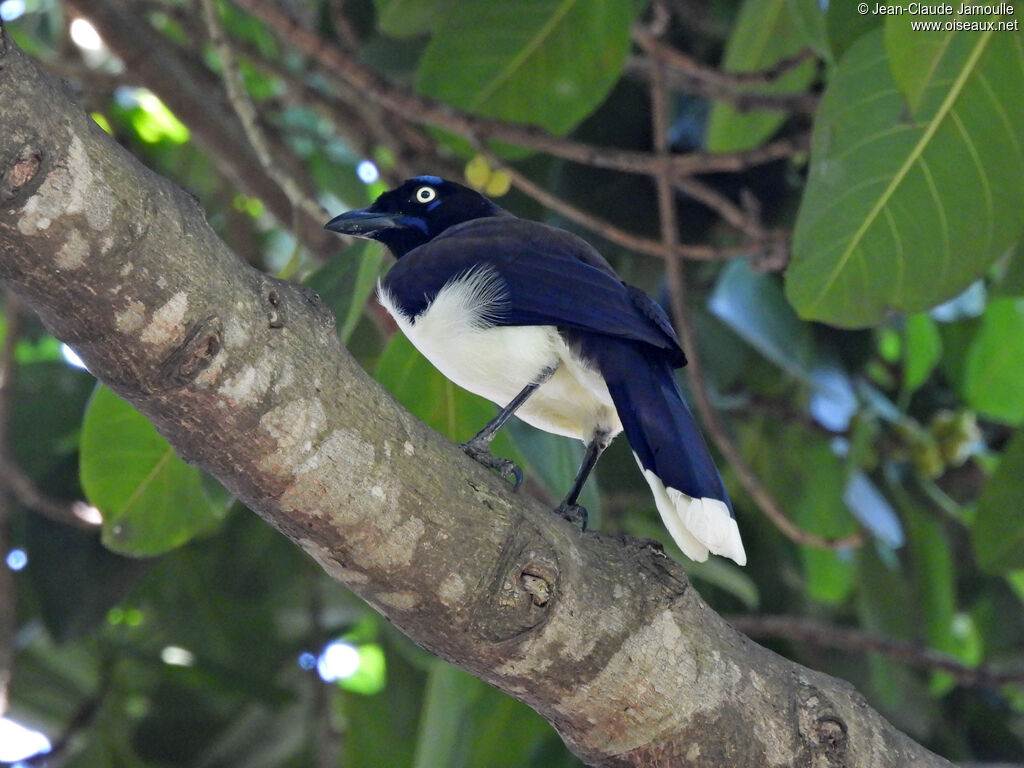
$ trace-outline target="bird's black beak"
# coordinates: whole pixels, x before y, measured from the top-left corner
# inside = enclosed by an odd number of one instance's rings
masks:
[[[371,237],[376,233],[388,229],[400,228],[404,227],[400,222],[401,215],[394,213],[381,213],[368,208],[352,210],[335,217],[325,225],[325,229],[348,235],[367,238]]]

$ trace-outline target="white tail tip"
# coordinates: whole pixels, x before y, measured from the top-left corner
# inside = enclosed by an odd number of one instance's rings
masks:
[[[651,471],[639,466],[651,488],[660,514],[666,527],[684,554],[691,559],[698,562],[706,561],[710,553],[730,558],[741,566],[746,564],[746,556],[738,527],[726,504],[720,500],[709,498],[693,498],[673,488],[669,488]]]

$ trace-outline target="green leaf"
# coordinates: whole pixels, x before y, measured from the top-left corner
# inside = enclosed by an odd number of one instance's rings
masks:
[[[1018,241],[1024,221],[1024,117],[1024,56],[1019,35],[1003,32],[968,34],[970,46],[950,45],[942,57],[914,115],[910,117],[906,101],[894,83],[879,29],[859,40],[843,58],[822,101],[812,140],[812,164],[794,234],[792,263],[787,273],[787,295],[801,315],[850,328],[878,323],[890,309],[916,312],[948,299],[964,289]]]
[[[436,661],[430,669],[413,768],[433,768],[440,765],[449,768],[528,768],[535,764],[531,760],[533,750],[540,740],[550,733],[550,728],[542,718],[527,707],[466,673],[444,662]]]
[[[726,47],[723,68],[730,72],[748,72],[766,68],[801,50],[805,45],[802,33],[790,11],[790,0],[745,0]],[[741,113],[726,103],[716,102],[711,111],[707,129],[706,148],[713,152],[730,152],[748,149],[757,145],[772,135],[786,119],[787,114],[780,110],[763,110]],[[751,91],[770,94],[799,92],[809,85],[815,74],[814,62],[808,61],[771,82],[749,87]]]
[[[916,635],[914,593],[897,563],[884,561],[873,547],[862,547],[855,551],[857,597],[856,604],[860,628],[887,637],[910,639]],[[891,715],[926,699],[924,690],[917,678],[907,667],[874,654],[868,656],[873,693],[883,711]]]
[[[821,57],[832,63],[834,58],[826,27],[826,17],[819,0],[788,0],[788,7],[796,30],[800,37],[803,44],[809,46]]]
[[[976,518],[971,531],[972,544],[979,563],[984,570],[994,573],[1000,573],[1024,567],[1024,432],[1018,431],[1005,451],[998,468],[985,487],[978,501]]]
[[[957,609],[955,576],[956,572],[954,557],[948,537],[942,524],[932,517],[927,515],[915,504],[902,504],[901,508],[908,531],[908,541],[916,587],[917,606],[920,611],[925,638],[930,647],[957,656],[963,651],[962,643],[954,632],[954,621]]]
[[[617,0],[527,0],[511,3],[484,0],[460,0],[443,18],[421,60],[414,83],[419,92],[470,112],[513,122],[538,125],[555,134],[566,134],[599,105],[620,75],[630,44],[630,28],[635,14],[631,4]]]
[[[919,388],[929,377],[942,356],[942,340],[935,323],[928,314],[922,313],[906,318],[903,377],[904,386],[907,392],[912,392]]]
[[[310,275],[303,283],[318,293],[324,302],[333,311],[339,336],[343,343],[347,343],[361,316],[366,302],[374,289],[383,258],[383,253],[380,247],[365,241],[360,241]]]
[[[462,721],[466,716],[467,710],[475,705],[483,690],[479,680],[440,660],[436,660],[431,666],[428,676],[423,709],[420,721],[413,768],[432,768],[436,766],[452,766],[463,762],[466,749],[462,732]]]
[[[829,2],[825,17],[825,25],[834,59],[840,59],[853,44],[872,30],[882,25],[885,16],[870,13],[864,14],[858,12],[856,3],[847,1]]]
[[[975,337],[967,355],[963,391],[969,405],[984,416],[1011,424],[1017,424],[1024,420],[1024,299],[1003,298],[991,301],[982,317],[980,330]]]
[[[378,694],[369,696],[347,692],[343,693],[346,734],[344,741],[344,759],[338,764],[351,768],[412,768],[415,744],[412,738],[399,738],[395,736],[415,733],[420,717],[424,692],[425,675],[392,647],[387,646],[388,679],[385,688]]]
[[[384,34],[397,38],[409,38],[430,33],[441,19],[445,18],[454,0],[374,0],[377,16],[377,25]]]
[[[179,546],[194,537],[217,527],[226,513],[226,498],[213,499],[201,471],[184,463],[175,455],[174,450],[145,418],[107,388],[99,386],[85,413],[80,446],[80,474],[86,498],[103,513],[103,543],[114,551],[137,556],[156,555]]]
[[[892,75],[913,114],[918,109],[928,87],[932,85],[944,57],[951,54],[963,60],[965,51],[950,51],[951,46],[968,47],[973,43],[973,36],[959,33],[952,30],[914,30],[904,14],[887,16],[884,25],[884,38]],[[943,16],[921,14],[913,20],[927,22],[944,20]]]

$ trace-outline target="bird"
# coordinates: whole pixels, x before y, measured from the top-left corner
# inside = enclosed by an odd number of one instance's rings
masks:
[[[324,227],[338,233],[382,242],[397,260],[378,283],[377,298],[412,344],[452,382],[499,405],[498,415],[462,446],[465,453],[519,486],[523,474],[512,461],[491,455],[490,442],[512,415],[541,430],[582,441],[586,447],[580,469],[556,512],[586,529],[586,511],[577,500],[602,451],[623,431],[668,531],[685,556],[702,563],[713,553],[745,565],[746,555],[729,497],[702,435],[680,391],[674,371],[687,361],[668,315],[646,293],[623,282],[600,253],[585,240],[566,230],[515,216],[474,189],[433,175],[420,175],[380,195],[369,207],[351,210],[332,218]]]

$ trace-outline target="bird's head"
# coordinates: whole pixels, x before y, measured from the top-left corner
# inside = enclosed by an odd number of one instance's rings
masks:
[[[479,218],[505,214],[504,210],[479,193],[462,185],[433,176],[419,176],[408,180],[395,189],[381,194],[370,207],[345,212],[326,223],[326,229],[353,236],[377,240],[383,243],[399,258],[411,250],[429,241],[450,227],[463,222]]]

